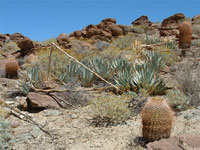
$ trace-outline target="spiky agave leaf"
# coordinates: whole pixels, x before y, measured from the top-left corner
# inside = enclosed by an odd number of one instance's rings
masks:
[[[122,57],[118,57],[114,59],[111,61],[111,66],[113,70],[118,71],[123,71],[130,70],[132,68],[132,64],[126,59],[125,59]]]
[[[105,79],[107,80],[108,79],[111,77],[112,69],[108,61],[108,60],[105,59],[101,57],[97,56],[94,56],[96,57],[92,57],[94,58],[89,60],[93,70],[96,72]]]
[[[161,43],[161,39],[157,37],[147,36],[149,35],[145,36],[144,41],[146,44],[157,44]]]
[[[87,69],[81,66],[79,66],[80,71],[79,74],[80,80],[82,84],[82,85],[87,87],[91,86],[92,82],[94,78],[94,74]],[[86,59],[82,60],[81,63],[82,63],[91,69],[92,67],[90,61]]]
[[[121,90],[126,91],[131,89],[131,84],[132,74],[130,70],[128,71],[119,71],[117,74],[117,76],[114,76],[114,81]]]
[[[134,91],[139,92],[140,89],[145,89],[148,93],[152,95],[156,95],[163,94],[166,90],[167,89],[165,85],[165,84],[162,79],[160,79],[154,67],[153,68],[151,64],[145,64],[141,65],[138,65],[134,67],[135,71],[132,78],[131,82],[131,86],[132,86]]]
[[[67,82],[71,81],[77,77],[80,71],[79,67],[78,66],[75,62],[71,62],[70,64],[67,64],[65,69],[63,73],[61,74],[60,79],[61,80],[67,83]]]

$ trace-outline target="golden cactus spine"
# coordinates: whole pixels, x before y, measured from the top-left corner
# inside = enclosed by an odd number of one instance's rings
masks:
[[[153,98],[149,98],[146,103],[142,110],[141,114],[142,120],[142,126],[143,124],[142,130],[143,138],[149,142],[155,141],[159,140],[163,138],[169,138],[171,133],[173,118],[174,114],[172,110],[166,101],[166,100],[160,97],[151,97]]]
[[[18,77],[18,73],[19,65],[17,61],[15,60],[6,60],[5,64],[6,76],[8,78],[17,78]]]
[[[188,48],[190,48],[192,39],[192,27],[191,22],[185,21],[180,25],[179,34],[179,48],[183,49]]]

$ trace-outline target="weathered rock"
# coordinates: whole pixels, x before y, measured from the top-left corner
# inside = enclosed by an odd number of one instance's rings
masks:
[[[82,32],[78,30],[73,32],[75,33],[73,34],[75,38],[79,38],[82,37]]]
[[[9,36],[5,34],[0,34],[0,47],[3,47],[3,45],[9,38]]]
[[[22,50],[26,50],[27,51],[33,49],[31,48],[35,48],[34,47],[33,41],[26,37],[25,38],[18,40],[17,43],[18,47]]]
[[[103,22],[111,22],[115,24],[117,23],[115,22],[117,22],[115,18],[106,18],[101,21]]]
[[[177,32],[176,32],[178,29],[180,24],[185,18],[184,14],[180,13],[176,13],[178,14],[174,14],[174,15],[167,18],[163,20],[162,25],[161,23],[160,34],[162,36],[169,36],[173,35],[177,36]]]
[[[15,34],[11,34],[9,35],[11,40],[15,42],[16,42],[25,38],[26,37],[19,33],[13,33]]]
[[[113,36],[119,36],[123,35],[123,29],[121,28],[117,25],[110,25],[107,29],[111,32]]]
[[[197,15],[193,17],[192,20],[192,24],[200,24],[200,15]]]
[[[132,25],[140,25],[151,26],[152,24],[151,20],[150,22],[147,16],[142,16],[140,17],[134,21],[133,20]]]
[[[89,28],[88,30],[87,28],[86,37],[88,38],[92,37],[94,35],[100,35],[101,31],[100,33],[100,29],[96,28]]]
[[[29,92],[27,96],[27,103],[30,104],[30,107],[35,108],[59,108],[59,106],[57,102],[51,97],[47,95],[39,94],[40,93]]]
[[[147,146],[147,150],[196,150],[200,149],[200,136],[192,135],[182,135],[180,136],[176,136],[166,139],[161,139],[160,141],[156,141],[148,144]]]
[[[68,48],[69,43],[69,39],[67,35],[68,34],[62,33],[56,38],[56,39],[59,45],[64,47],[67,48]]]

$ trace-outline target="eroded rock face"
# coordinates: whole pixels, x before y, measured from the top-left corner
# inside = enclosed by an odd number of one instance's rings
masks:
[[[71,36],[69,37],[82,38],[87,38],[91,39],[96,40],[110,41],[112,37],[114,37],[119,36],[124,34],[123,29],[118,25],[116,25],[116,19],[112,18],[104,18],[99,24],[95,25],[90,24],[80,31],[75,31],[69,35]]]
[[[61,33],[56,39],[59,45],[65,47],[65,48],[69,48],[69,39],[66,33]]]
[[[160,141],[156,141],[148,144],[147,146],[147,150],[199,150],[200,148],[200,136],[192,135],[182,135],[180,136],[176,136],[166,139],[161,139]]]
[[[180,24],[185,18],[184,14],[180,13],[176,13],[178,14],[175,14],[163,20],[160,30],[160,35],[163,36],[171,36],[173,35],[178,36],[177,34],[179,33],[178,30]]]
[[[197,15],[192,18],[192,23],[195,24],[200,24],[200,15]]]
[[[15,34],[11,34],[10,37],[11,40],[17,43],[18,46],[21,50],[21,52],[20,52],[22,56],[24,56],[31,53],[31,49],[35,48],[34,47],[34,44],[32,40],[31,40],[27,37],[26,37],[19,33],[13,33]]]
[[[147,16],[142,16],[140,17],[134,21],[133,20],[132,25],[142,25],[151,26],[153,23],[150,21],[149,20]]]

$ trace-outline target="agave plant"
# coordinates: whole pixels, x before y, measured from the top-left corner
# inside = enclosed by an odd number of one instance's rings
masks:
[[[92,69],[105,79],[107,80],[111,77],[112,69],[108,61],[108,60],[101,58],[103,57],[95,56],[93,59],[89,60],[90,63],[92,67]]]
[[[173,49],[177,49],[178,46],[176,42],[172,41],[173,42],[169,42],[165,43],[164,47],[166,48]]]
[[[35,86],[33,87],[42,88],[44,84],[43,85],[43,81],[45,74],[44,76],[44,72],[42,72],[40,68],[36,66],[34,66],[26,71],[27,75],[27,78],[28,82],[29,82],[33,85]]]
[[[131,70],[132,66],[133,65],[129,62],[127,61],[129,60],[122,58],[124,57],[118,57],[116,58],[111,61],[111,65],[112,69],[118,72],[122,71],[121,72],[123,71],[130,70]]]
[[[64,70],[64,74],[63,72],[60,77],[59,77],[61,81],[65,82],[66,83],[75,79],[78,75],[80,71],[79,67],[78,66],[75,62],[71,62],[70,64],[67,64]]]
[[[81,66],[79,66],[80,71],[79,74],[79,78],[83,86],[87,87],[91,86],[92,82],[94,78],[94,74],[87,69]],[[83,62],[83,64],[91,69],[92,67],[89,60],[85,59],[81,61],[82,64]]]
[[[131,88],[132,73],[132,68],[129,68],[125,71],[121,71],[117,72],[117,76],[114,76],[114,81],[121,90],[126,91],[130,90]]]
[[[23,95],[25,96],[29,93],[31,89],[32,83],[28,82],[26,82],[20,86],[20,89]]]
[[[147,63],[140,66],[138,65],[134,67],[135,71],[132,78],[131,83],[131,85],[134,91],[139,92],[140,89],[144,89],[151,95],[158,95],[163,94],[166,90],[167,89],[163,80],[159,78],[157,73],[155,69],[151,64]]]
[[[161,70],[163,66],[163,62],[161,61],[163,61],[161,56],[159,56],[161,55],[153,51],[144,51],[143,54],[145,58],[146,62],[146,63],[150,65],[149,67],[154,68],[155,71],[160,71]]]
[[[161,40],[159,38],[150,36],[145,36],[144,41],[146,44],[157,44],[161,43]]]

